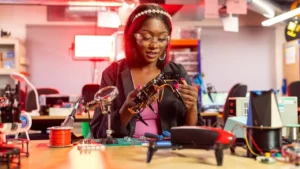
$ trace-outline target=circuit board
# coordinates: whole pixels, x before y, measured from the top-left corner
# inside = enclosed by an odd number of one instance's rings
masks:
[[[118,143],[116,144],[105,144],[105,146],[140,146],[144,143],[146,142],[136,138],[118,138],[117,141],[118,139]],[[93,141],[95,141],[100,143],[101,141],[101,139],[96,139]]]
[[[141,139],[132,138],[128,139],[121,138],[117,139],[118,140],[118,144],[106,144],[106,146],[141,146],[144,141],[139,140]]]

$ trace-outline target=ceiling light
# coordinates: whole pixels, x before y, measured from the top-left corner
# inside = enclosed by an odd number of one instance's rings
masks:
[[[262,26],[270,26],[272,25],[283,21],[298,15],[300,14],[300,8],[296,8],[296,9],[290,11],[282,14],[270,19],[266,20],[262,22]]]

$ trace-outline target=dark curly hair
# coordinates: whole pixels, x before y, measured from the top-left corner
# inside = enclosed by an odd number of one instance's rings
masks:
[[[142,26],[146,21],[152,18],[156,18],[161,20],[165,25],[168,30],[170,36],[171,36],[172,30],[172,25],[171,21],[168,16],[165,15],[160,13],[148,13],[143,15],[139,17],[133,21],[134,17],[139,13],[150,9],[160,10],[166,12],[160,5],[151,3],[145,3],[147,4],[142,4],[137,7],[136,8],[130,15],[125,26],[124,33],[124,48],[125,56],[130,66],[132,64],[136,61],[135,58],[135,54],[136,56],[135,49],[136,41],[134,37],[134,33],[136,33]],[[170,47],[169,43],[166,47],[166,55],[165,59],[161,61],[159,60],[157,64],[158,68],[162,69],[169,61],[170,59],[169,53]]]

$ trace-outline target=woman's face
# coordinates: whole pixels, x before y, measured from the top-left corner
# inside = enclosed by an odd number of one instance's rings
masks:
[[[136,39],[137,43],[137,47],[138,57],[142,58],[146,63],[151,63],[155,62],[156,63],[159,57],[163,57],[167,45],[169,40],[169,33],[167,28],[165,24],[159,19],[155,18],[150,18],[152,19],[147,20],[142,26],[134,35]]]

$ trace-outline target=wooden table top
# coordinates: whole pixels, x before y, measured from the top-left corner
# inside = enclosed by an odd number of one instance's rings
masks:
[[[146,158],[147,148],[142,146],[106,147],[104,151],[94,151],[90,153],[82,153],[81,155],[76,146],[65,148],[50,148],[47,146],[48,140],[42,141],[30,141],[30,157],[21,157],[21,168],[25,169],[91,169],[97,168],[98,169],[153,169],[151,168],[160,169],[197,169],[201,168],[210,169],[216,169],[220,168],[225,169],[288,169],[294,165],[284,164],[278,161],[274,164],[263,164],[249,158],[241,157],[241,155],[245,155],[246,151],[241,148],[236,150],[240,156],[236,156],[230,154],[230,150],[225,150],[223,165],[222,167],[218,167],[215,160],[214,151],[198,150],[175,150],[177,151],[165,150],[157,151],[153,157],[151,163],[145,163]],[[0,168],[4,166],[4,164],[0,164]]]
[[[32,120],[63,120],[67,117],[65,116],[31,116],[32,118]],[[217,116],[220,114],[217,112],[203,112],[202,111],[201,116],[205,117],[212,116]],[[88,115],[76,115],[75,118],[79,120],[86,120],[88,119]],[[92,119],[92,114],[91,117]]]

